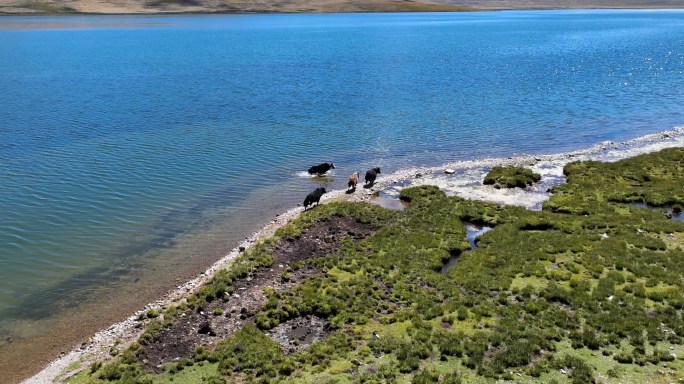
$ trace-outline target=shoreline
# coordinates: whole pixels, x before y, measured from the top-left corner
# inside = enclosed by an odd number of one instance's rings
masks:
[[[254,8],[241,9],[237,7],[222,9],[213,9],[203,5],[191,6],[185,10],[178,8],[162,8],[146,9],[143,3],[132,5],[128,8],[120,11],[114,11],[118,5],[104,5],[98,9],[86,8],[79,10],[75,8],[58,8],[48,2],[25,5],[0,5],[0,17],[5,16],[163,16],[202,16],[277,14],[317,14],[340,13],[372,13],[461,12],[533,11],[612,10],[684,10],[684,4],[666,0],[656,1],[620,1],[616,3],[606,4],[599,2],[566,1],[564,5],[555,3],[549,4],[542,0],[533,0],[523,3],[514,1],[504,0],[492,3],[481,0],[472,0],[458,3],[447,1],[371,2],[364,3],[350,2],[332,2],[313,5],[305,2],[290,4],[291,8],[278,7],[277,4],[260,3]],[[10,11],[1,9],[9,7]]]
[[[381,177],[370,191],[361,188],[353,194],[346,194],[344,189],[332,191],[323,196],[322,202],[338,200],[351,201],[371,201],[377,193],[394,190],[409,185],[436,185],[450,194],[469,199],[485,200],[503,204],[523,205],[529,209],[542,208],[538,200],[544,196],[548,184],[542,184],[543,191],[527,190],[519,193],[497,190],[492,187],[482,186],[479,177],[484,169],[497,165],[521,165],[544,170],[542,179],[557,177],[551,181],[557,183],[563,182],[562,170],[564,165],[573,161],[584,160],[615,161],[645,153],[651,153],[664,148],[684,146],[684,126],[680,126],[658,133],[646,135],[622,142],[601,142],[585,149],[548,155],[516,155],[506,158],[488,158],[459,161],[431,167],[416,167],[406,168]],[[85,343],[44,367],[39,373],[23,381],[27,384],[53,382],[59,382],[88,367],[91,361],[104,359],[109,356],[109,348],[116,344],[123,347],[138,339],[145,327],[135,328],[142,322],[138,319],[149,310],[160,310],[182,299],[198,289],[212,278],[215,273],[231,264],[244,250],[269,237],[279,228],[303,212],[302,206],[297,206],[277,215],[270,223],[248,236],[228,253],[199,275],[169,291],[161,298],[146,305],[122,321],[99,331]],[[445,174],[444,169],[455,169],[455,174]]]

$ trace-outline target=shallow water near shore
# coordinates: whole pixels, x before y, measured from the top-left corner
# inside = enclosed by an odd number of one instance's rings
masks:
[[[0,19],[0,68],[5,75],[0,80],[0,204],[4,218],[0,225],[0,364],[0,382],[13,381],[81,342],[92,332],[126,316],[206,268],[279,213],[298,204],[313,188],[344,189],[349,174],[380,165],[384,178],[408,168],[474,160],[471,169],[463,163],[456,175],[436,177],[437,171],[413,182],[437,182],[456,194],[486,170],[487,158],[506,158],[524,154],[542,156],[585,148],[607,140],[616,143],[679,126],[684,122],[684,54],[680,43],[684,37],[684,12],[509,12],[466,14],[286,15],[187,17],[60,18],[60,29],[34,27],[34,23],[55,23],[55,18],[9,17]],[[331,160],[338,166],[325,177],[302,175],[309,166]],[[563,179],[553,162],[537,164],[552,184]],[[538,208],[545,197],[541,187],[535,203]]]
[[[494,228],[487,226],[479,226],[472,224],[465,224],[466,233],[466,237],[470,245],[471,251],[477,249],[476,242],[477,238],[485,233],[489,231]],[[454,266],[455,266],[458,261],[459,256],[452,256],[445,262],[440,271],[440,273],[445,274]]]

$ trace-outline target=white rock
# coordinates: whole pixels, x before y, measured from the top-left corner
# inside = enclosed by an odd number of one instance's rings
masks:
[[[453,169],[448,168],[444,170],[444,173],[449,174],[454,174],[455,172],[455,170]]]

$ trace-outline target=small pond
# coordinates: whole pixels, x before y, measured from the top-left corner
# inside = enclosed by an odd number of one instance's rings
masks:
[[[638,203],[633,203],[627,204],[628,206],[646,209],[662,211],[666,213],[667,217],[673,220],[677,221],[684,222],[684,213],[680,211],[681,212],[676,212],[671,208],[654,207],[642,202]]]
[[[479,226],[469,223],[465,224],[466,233],[466,237],[469,243],[470,243],[471,251],[476,249],[476,239],[480,236],[494,228],[487,226]],[[441,270],[441,274],[446,274],[450,268],[452,268],[457,262],[459,256],[452,256],[443,266]]]
[[[387,209],[399,211],[403,210],[409,206],[408,202],[404,201],[399,198],[401,189],[407,184],[405,183],[398,183],[393,186],[385,189],[381,191],[375,193],[373,198],[369,202]]]

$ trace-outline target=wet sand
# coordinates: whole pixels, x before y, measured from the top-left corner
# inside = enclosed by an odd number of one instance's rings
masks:
[[[604,142],[583,150],[551,155],[524,155],[501,159],[481,159],[445,164],[441,166],[404,169],[388,175],[381,175],[372,189],[365,189],[359,186],[354,194],[347,194],[345,190],[336,190],[323,196],[322,203],[338,200],[355,201],[372,201],[382,190],[382,199],[397,197],[401,187],[416,185],[437,185],[450,195],[499,203],[519,205],[538,210],[549,195],[546,191],[549,187],[564,182],[562,167],[571,161],[586,160],[614,161],[670,147],[684,147],[684,126],[673,130],[645,136],[624,142]],[[227,266],[246,248],[270,236],[280,227],[303,212],[303,208],[296,207],[276,216],[272,221],[240,242],[231,252],[221,258],[205,271],[166,293],[146,292],[146,296],[164,297],[141,308],[135,308],[138,298],[122,303],[120,314],[136,311],[125,320],[100,331],[86,342],[45,367],[41,372],[23,382],[28,383],[43,383],[57,381],[70,376],[82,368],[87,368],[90,361],[109,357],[109,348],[118,342],[120,349],[137,339],[143,328],[137,328],[139,316],[151,309],[162,309],[193,292],[206,282],[219,270]],[[528,189],[499,190],[481,184],[481,180],[490,168],[497,165],[520,165],[529,167],[542,174],[542,182]],[[24,362],[16,361],[17,381],[22,371],[25,376],[36,371],[37,366],[45,364],[45,360],[33,360]],[[110,317],[102,319],[89,327],[70,330],[75,333],[92,334],[98,323],[112,324]],[[444,169],[454,169],[454,174],[445,174]],[[68,323],[62,328],[68,333]],[[59,344],[58,338],[50,344]]]

